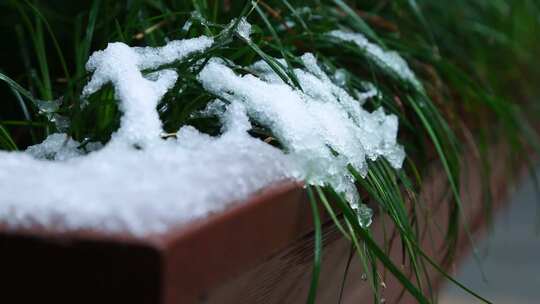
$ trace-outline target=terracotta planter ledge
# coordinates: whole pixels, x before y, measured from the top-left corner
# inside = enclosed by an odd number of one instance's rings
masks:
[[[0,227],[0,302],[15,297],[19,303],[164,303],[305,303],[310,281],[313,256],[313,241],[311,211],[302,184],[284,181],[259,193],[247,202],[238,204],[224,212],[163,234],[140,239],[124,235],[106,235],[91,231],[58,234],[39,228],[22,231],[9,231]],[[324,243],[323,262],[318,299],[318,303],[337,303],[342,280],[351,245],[342,237],[326,216],[323,229]],[[443,169],[434,166],[429,177],[425,179],[422,194],[423,207],[431,212],[431,219],[420,223],[424,232],[423,245],[431,256],[440,258],[444,234],[433,228],[435,223],[444,230],[447,211],[445,201],[449,199]],[[485,219],[483,215],[479,162],[472,157],[467,157],[468,174],[463,176],[463,197],[466,216],[474,230],[478,230]],[[503,160],[507,153],[505,146],[496,146],[492,150],[493,173],[490,182],[496,207],[500,205],[506,193],[506,176],[509,169]],[[343,303],[352,303],[362,299],[372,300],[370,287],[361,278],[361,268],[356,258],[352,262],[345,287]],[[387,288],[382,293],[387,300],[397,299],[402,293],[400,285],[388,274],[383,274]],[[375,219],[372,228],[376,236],[382,241],[383,222],[380,217]],[[402,260],[398,241],[388,250],[397,264]],[[467,252],[468,242],[459,241],[459,253]],[[403,303],[416,303],[405,293]],[[436,273],[431,272],[436,284],[440,281]],[[393,231],[388,225],[385,231]]]

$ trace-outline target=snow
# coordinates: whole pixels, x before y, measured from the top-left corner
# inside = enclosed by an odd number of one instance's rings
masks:
[[[259,61],[248,68],[259,76],[250,74],[238,75],[221,60],[212,58],[198,76],[204,88],[223,99],[233,103],[240,103],[244,104],[251,118],[271,130],[273,135],[284,145],[286,153],[297,161],[301,170],[297,177],[315,185],[331,185],[338,191],[346,194],[353,206],[358,207],[356,189],[348,169],[349,164],[364,176],[368,173],[366,158],[374,160],[381,156],[385,157],[393,167],[400,168],[405,156],[403,148],[396,143],[398,123],[396,115],[388,115],[380,108],[370,114],[360,106],[363,101],[351,97],[345,90],[334,84],[321,68],[312,54],[308,53],[302,56],[305,69],[295,69],[294,72],[298,79],[303,91],[295,90],[281,80],[264,61]]]
[[[220,211],[270,185],[285,180],[301,180],[313,185],[330,185],[343,194],[357,212],[361,223],[366,228],[371,222],[372,210],[360,203],[354,180],[347,167],[352,166],[364,176],[367,172],[367,159],[386,158],[394,168],[400,168],[405,156],[403,148],[397,142],[398,118],[380,108],[370,113],[361,107],[365,100],[379,94],[375,86],[367,86],[353,97],[322,70],[315,57],[309,53],[302,55],[303,68],[294,69],[302,90],[295,89],[282,81],[265,62],[260,61],[241,70],[253,72],[238,76],[229,66],[230,61],[212,58],[197,76],[204,88],[218,97],[197,115],[217,115],[222,122],[222,135],[214,137],[201,133],[191,126],[181,127],[175,138],[161,139],[162,127],[156,108],[163,95],[174,86],[180,76],[172,69],[155,70],[161,66],[184,59],[191,54],[204,51],[213,45],[212,37],[202,37],[171,42],[160,48],[130,47],[122,43],[110,43],[106,49],[94,53],[88,61],[87,68],[92,75],[81,96],[86,98],[108,83],[112,83],[122,114],[120,127],[104,147],[99,142],[82,145],[65,134],[52,134],[41,144],[29,147],[26,152],[0,152],[0,223],[12,229],[37,226],[56,231],[88,229],[113,233],[125,232],[138,236],[159,233]],[[249,135],[252,120],[270,130],[283,146],[281,150]],[[249,40],[250,24],[242,20],[238,29],[240,36]],[[155,71],[143,74],[142,70]]]
[[[161,124],[156,109],[157,102],[179,77],[171,70],[163,70],[143,76],[140,70],[153,68],[184,58],[191,53],[199,52],[211,46],[212,40],[206,36],[194,39],[172,42],[161,48],[132,48],[120,43],[111,43],[105,50],[94,53],[87,63],[88,70],[93,72],[93,76],[82,92],[86,98],[108,82],[112,83],[123,114],[120,128],[104,148],[94,142],[86,145],[86,151],[98,150],[85,155],[79,143],[64,134],[52,134],[41,144],[29,147],[26,152],[0,152],[0,222],[13,229],[40,226],[55,231],[69,231],[85,229],[115,233],[125,232],[138,236],[164,232],[168,229],[222,210],[234,203],[245,200],[255,192],[273,183],[293,178],[296,164],[278,149],[248,135],[247,131],[251,126],[242,104],[227,105],[220,113],[224,133],[218,137],[210,137],[189,126],[179,129],[176,139],[160,140]]]
[[[108,145],[102,149],[82,157],[76,157],[60,162],[34,159],[27,153],[0,153],[0,220],[11,228],[39,226],[55,231],[71,231],[81,229],[90,229],[112,233],[126,232],[138,236],[164,232],[168,229],[225,209],[232,204],[246,199],[255,192],[271,184],[290,178],[290,171],[294,164],[279,150],[251,137],[240,128],[235,127],[220,137],[214,138],[200,133],[191,127],[185,127],[178,131],[178,140],[170,140],[143,150],[138,150]]]
[[[358,99],[364,101],[368,99],[374,98],[379,99],[382,97],[382,94],[374,84],[370,82],[361,82],[362,85],[366,91],[364,92],[360,92],[357,90],[355,90],[355,93]]]
[[[410,68],[405,60],[395,51],[386,51],[376,44],[369,42],[367,38],[363,35],[361,33],[347,32],[339,30],[335,30],[328,33],[329,36],[338,39],[342,41],[351,42],[358,46],[362,52],[364,52],[365,56],[383,69],[387,70],[396,75],[403,81],[408,83],[418,90],[423,91],[423,88],[420,82]]]
[[[84,151],[77,149],[80,143],[72,139],[65,134],[56,133],[50,135],[40,144],[28,147],[26,151],[28,153],[36,158],[43,159],[57,160],[61,161],[76,157],[82,155]]]
[[[212,45],[214,39],[204,36],[196,38],[169,42],[166,46],[157,48],[146,47],[142,48],[136,47],[132,48],[122,43],[110,43],[105,50],[95,52],[89,59],[86,65],[88,71],[93,72],[93,76],[83,90],[83,99],[99,90],[105,84],[111,82],[115,88],[115,94],[120,103],[120,109],[123,113],[121,120],[121,126],[114,136],[114,140],[142,146],[159,140],[158,136],[162,131],[162,124],[156,110],[157,105],[162,96],[172,87],[177,80],[178,76],[174,70],[166,69],[150,74],[145,78],[140,70],[151,69],[180,60],[193,53],[204,51]]]

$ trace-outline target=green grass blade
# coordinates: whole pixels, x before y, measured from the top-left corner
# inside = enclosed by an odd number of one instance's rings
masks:
[[[94,33],[97,19],[99,11],[101,4],[101,0],[93,1],[89,12],[88,21],[84,38],[77,49],[77,56],[78,60],[77,65],[77,73],[78,77],[83,76],[85,69],[84,67],[89,54]]]
[[[18,148],[15,142],[12,138],[7,130],[1,125],[0,126],[0,147],[6,150],[18,150]]]
[[[412,11],[421,24],[423,28],[426,32],[427,33],[430,40],[434,47],[437,49],[437,47],[435,39],[432,31],[425,17],[416,0],[407,0],[407,2]]]
[[[421,291],[415,286],[412,283],[397,267],[371,237],[366,230],[360,227],[351,208],[347,204],[337,193],[333,192],[337,204],[338,204],[344,215],[352,225],[355,233],[361,237],[370,250],[377,258],[398,280],[420,304],[425,304],[430,303]]]
[[[314,258],[312,274],[312,278],[309,291],[307,302],[309,304],[313,304],[315,303],[318,286],[321,265],[322,253],[322,230],[320,218],[318,210],[317,202],[313,193],[311,186],[308,186],[307,189],[308,197],[311,205],[313,218],[315,243],[314,244]]]
[[[302,27],[304,31],[305,31],[310,34],[311,34],[311,31],[307,25],[298,12],[291,4],[288,0],[281,0],[281,1],[287,8],[291,12],[293,16]]]
[[[292,65],[289,60],[284,51],[285,48],[283,44],[276,31],[268,19],[265,13],[260,9],[258,5],[254,6],[254,8],[265,24],[274,39],[278,45],[278,47],[282,57],[286,61],[287,66],[285,71],[288,77],[292,82],[295,87],[301,89],[301,87],[295,73],[294,73]]]
[[[66,79],[70,79],[71,78],[67,66],[62,50],[52,29],[47,20],[42,14],[39,10],[38,8],[33,5],[27,0],[26,1],[27,5],[33,10],[36,16],[36,18],[38,18],[42,21],[46,28],[50,36],[59,59]]]
[[[419,248],[419,251],[428,263],[447,279],[465,291],[479,300],[483,302],[488,304],[492,304],[492,302],[481,296],[470,289],[448,274],[447,274],[445,270],[440,267],[437,262],[432,259]]]
[[[349,256],[347,260],[346,266],[344,272],[344,273],[341,284],[339,296],[338,300],[338,304],[340,304],[342,303],[344,291],[346,283],[348,276],[349,271],[353,256],[354,256],[354,246],[355,245],[351,244]]]
[[[5,82],[13,89],[17,92],[21,94],[25,97],[27,98],[34,103],[36,101],[35,100],[32,94],[21,86],[16,82],[12,79],[6,75],[0,72],[0,80],[1,80]]]
[[[340,221],[337,216],[333,209],[330,205],[326,196],[320,186],[314,186],[320,199],[334,223],[339,230],[342,234],[342,235],[348,239],[350,239],[350,237],[341,224]]]
[[[377,264],[372,262],[368,261],[368,252],[365,252],[370,249],[361,245],[351,224],[345,216],[344,220],[350,232],[349,234],[351,237],[352,243],[356,251],[365,274],[368,281],[373,292],[374,299],[374,303],[380,303],[380,290],[379,285],[377,279]]]
[[[385,48],[386,46],[385,44],[371,28],[351,7],[341,0],[334,0],[333,2],[341,9],[345,12],[346,15],[352,19],[352,24],[356,30],[364,34],[370,38],[375,41],[381,46]]]
[[[456,176],[451,168],[448,160],[447,153],[443,150],[440,138],[432,127],[432,125],[427,118],[416,102],[409,97],[409,101],[415,112],[420,119],[434,146],[440,159],[448,179],[456,204],[457,209],[463,220],[464,230],[471,244],[474,257],[483,274],[481,259],[480,258],[475,244],[465,215],[463,211],[461,197],[459,189],[459,176]]]

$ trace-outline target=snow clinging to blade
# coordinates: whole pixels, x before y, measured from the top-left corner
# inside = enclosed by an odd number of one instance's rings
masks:
[[[408,83],[420,91],[423,91],[423,86],[409,67],[406,61],[395,51],[384,51],[379,45],[369,42],[367,38],[361,33],[347,32],[339,30],[335,30],[328,33],[329,36],[340,40],[353,43],[363,52],[366,57],[382,68],[397,76],[399,79]]]

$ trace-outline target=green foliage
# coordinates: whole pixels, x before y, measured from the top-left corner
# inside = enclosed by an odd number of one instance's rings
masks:
[[[188,123],[210,134],[218,134],[220,126],[216,121],[190,116],[214,98],[202,88],[196,79],[198,70],[191,69],[195,62],[213,57],[229,58],[242,67],[263,58],[287,84],[300,89],[292,69],[300,63],[299,56],[307,51],[315,54],[329,72],[345,68],[347,76],[346,87],[351,91],[362,88],[362,82],[367,80],[376,84],[384,94],[382,100],[370,100],[366,106],[373,109],[381,105],[398,116],[402,131],[400,135],[408,155],[405,168],[396,172],[384,161],[371,162],[368,176],[364,179],[351,169],[360,187],[392,221],[397,230],[413,278],[408,277],[388,257],[385,244],[377,244],[369,230],[361,228],[351,207],[331,189],[308,188],[315,224],[315,259],[308,303],[315,301],[322,250],[321,224],[316,204],[320,202],[343,235],[350,240],[373,289],[375,302],[380,300],[380,278],[377,261],[389,270],[420,303],[432,302],[424,292],[432,296],[431,286],[426,273],[426,263],[436,268],[449,278],[444,269],[424,253],[418,244],[420,229],[415,218],[420,211],[416,197],[405,199],[404,193],[418,194],[427,161],[436,155],[445,170],[454,199],[449,207],[449,224],[446,228],[446,262],[453,257],[460,229],[469,230],[462,216],[460,197],[461,155],[466,145],[473,145],[486,159],[487,145],[495,140],[505,140],[517,151],[530,148],[540,151],[536,133],[527,122],[538,111],[531,104],[540,96],[539,69],[535,67],[535,54],[540,53],[540,8],[535,0],[456,0],[451,2],[432,0],[366,1],[247,1],[178,0],[90,1],[12,1],[1,2],[0,8],[7,15],[0,23],[2,29],[16,29],[6,34],[19,44],[2,49],[2,90],[3,104],[0,113],[0,149],[15,150],[40,141],[49,133],[59,131],[59,126],[40,110],[40,101],[62,100],[55,114],[70,118],[69,135],[83,143],[90,141],[106,142],[118,127],[119,114],[112,87],[106,87],[86,100],[81,100],[80,93],[88,78],[84,65],[91,52],[105,47],[108,42],[121,41],[130,45],[161,46],[169,39],[180,39],[202,35],[214,36],[216,44],[207,51],[166,67],[176,69],[182,80],[163,99],[158,109],[166,131],[174,131]],[[360,32],[384,49],[395,49],[404,57],[422,80],[425,90],[410,87],[388,69],[381,68],[353,44],[336,42],[324,34],[335,29],[348,29]],[[228,24],[245,16],[254,27],[250,41],[237,35]],[[263,137],[270,135],[267,130],[256,128],[252,134]],[[490,174],[489,161],[482,164],[484,177]],[[489,186],[486,186],[486,210],[490,210]],[[472,142],[465,140],[466,134],[472,134]],[[277,61],[278,57],[285,59],[285,65]],[[330,193],[335,205],[327,199]]]

